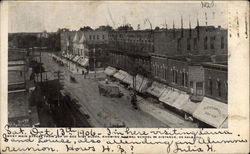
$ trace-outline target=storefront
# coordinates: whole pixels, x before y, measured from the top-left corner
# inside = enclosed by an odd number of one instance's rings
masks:
[[[202,122],[203,122],[211,126],[218,128],[220,128],[220,127],[226,119],[228,115],[228,105],[224,103],[218,101],[205,97],[204,97],[201,103],[197,108],[193,114],[194,117]]]
[[[148,93],[158,98],[163,94],[166,89],[165,87],[167,87],[165,85],[154,81],[151,86],[147,89],[147,93]]]

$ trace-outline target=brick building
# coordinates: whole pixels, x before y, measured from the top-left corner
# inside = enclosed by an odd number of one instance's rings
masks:
[[[150,72],[150,52],[153,52],[154,48],[154,46],[153,31],[143,30],[145,31],[113,31],[109,34],[110,38],[109,48],[110,52],[110,62],[109,60],[110,65],[120,69],[122,69],[132,74],[134,74],[133,72],[136,66],[143,68],[146,72]]]
[[[227,63],[203,63],[204,70],[204,74],[205,92],[205,96],[222,102],[227,103],[228,97],[228,78]]]

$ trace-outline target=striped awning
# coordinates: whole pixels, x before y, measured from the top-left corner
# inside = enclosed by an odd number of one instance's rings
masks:
[[[159,98],[166,89],[164,84],[159,83],[154,81],[151,86],[147,89],[147,93],[148,93],[154,96]]]
[[[224,103],[210,98],[204,97],[200,105],[198,106],[193,115],[195,118],[217,128],[219,128],[225,120],[227,118],[228,114],[228,105]]]
[[[120,70],[114,74],[114,77],[121,81],[124,79],[126,79],[124,78],[128,75],[127,74],[125,71],[121,70]]]
[[[142,93],[146,92],[147,88],[148,88],[150,83],[149,79],[141,75],[137,74],[136,77],[136,82],[135,80],[136,84],[136,87],[135,87],[138,92]],[[133,88],[133,83],[129,86]]]
[[[168,87],[163,93],[159,99],[159,101],[160,101],[167,104],[171,106],[173,106],[174,102],[177,100],[180,95],[180,94],[179,90],[172,88]]]
[[[105,69],[104,73],[110,76],[114,75],[117,71],[117,69],[110,66],[109,66]]]

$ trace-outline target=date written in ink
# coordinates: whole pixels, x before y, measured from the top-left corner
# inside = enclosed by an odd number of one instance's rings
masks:
[[[201,1],[201,4],[202,8],[210,8],[215,7],[215,5],[214,0],[210,1]]]

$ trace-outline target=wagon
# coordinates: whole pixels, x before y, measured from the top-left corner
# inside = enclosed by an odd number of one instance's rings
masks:
[[[123,96],[123,95],[120,90],[118,86],[112,83],[106,83],[103,81],[99,81],[98,83],[98,87],[100,95],[112,97],[119,97]]]

